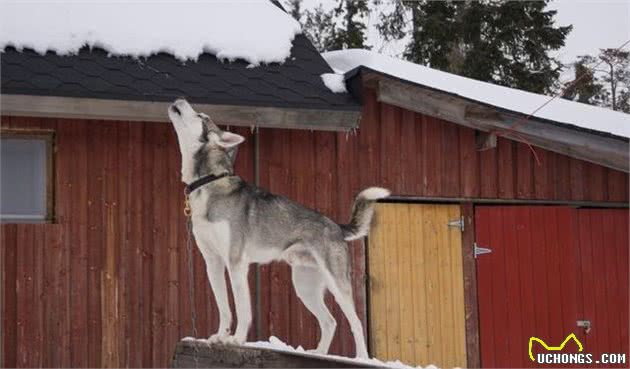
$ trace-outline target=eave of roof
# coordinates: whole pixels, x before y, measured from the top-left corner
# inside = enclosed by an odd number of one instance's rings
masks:
[[[625,172],[629,172],[629,151],[630,147],[628,138],[560,122],[546,120],[535,117],[529,117],[526,122],[522,120],[528,117],[522,113],[504,109],[448,92],[399,78],[364,66],[360,66],[349,71],[345,75],[350,91],[359,97],[364,87],[376,88],[377,99],[382,102],[398,106],[406,109],[442,119],[485,132],[499,132],[503,136],[512,140],[523,142],[572,157],[594,163]]]
[[[110,57],[104,50],[83,48],[77,55],[61,56],[51,52],[42,55],[26,50],[20,52],[14,49],[6,49],[1,56],[2,69],[1,82],[2,95],[64,98],[155,103],[172,101],[178,97],[186,97],[193,103],[207,106],[234,107],[244,107],[258,111],[269,109],[284,112],[282,121],[286,123],[293,119],[304,119],[305,115],[289,113],[308,111],[321,111],[332,120],[343,118],[343,122],[330,121],[324,129],[348,129],[356,126],[361,106],[350,94],[334,94],[322,83],[321,74],[333,72],[310,42],[301,34],[293,40],[292,56],[282,64],[273,63],[252,68],[245,61],[222,62],[212,55],[204,54],[195,62],[182,63],[170,55],[163,53],[146,58],[136,59],[129,57]],[[295,121],[296,126],[308,125],[316,130],[320,123]],[[242,124],[264,125],[268,122],[242,122]]]
[[[462,101],[478,104],[497,111],[498,112],[506,113],[526,119],[528,118],[528,114],[512,110],[507,109],[453,93],[430,86],[403,79],[387,73],[364,66],[360,66],[348,71],[344,74],[345,79],[350,82],[362,73],[370,73],[376,75],[380,75],[387,78],[401,82],[408,85],[429,90],[455,98]],[[578,131],[601,136],[613,138],[625,142],[630,142],[629,138],[617,135],[607,132],[590,129],[567,123],[536,117],[529,117],[534,120]]]

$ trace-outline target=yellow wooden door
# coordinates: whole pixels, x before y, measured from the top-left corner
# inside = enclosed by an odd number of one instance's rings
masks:
[[[393,360],[399,359],[406,363],[425,366],[431,363],[443,368],[466,367],[464,298],[461,241],[460,228],[448,226],[448,221],[460,218],[460,205],[384,203],[377,204],[375,225],[370,233],[368,241],[369,305],[370,332],[369,337],[373,356],[380,359]]]

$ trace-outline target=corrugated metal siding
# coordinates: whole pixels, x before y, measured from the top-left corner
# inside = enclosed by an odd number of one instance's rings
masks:
[[[380,359],[400,360],[406,363],[424,366],[432,364],[445,368],[466,366],[464,299],[461,230],[447,225],[449,221],[459,219],[460,205],[394,204],[377,204],[377,222],[369,237],[368,243],[370,327],[371,354]]]
[[[538,337],[551,346],[558,346],[570,333],[575,333],[584,345],[584,352],[593,354],[596,361],[602,352],[623,353],[628,347],[628,209],[577,209],[566,207],[494,206],[479,206],[475,208],[476,240],[479,246],[492,249],[492,253],[479,256],[477,264],[481,359],[482,367],[538,367],[528,356],[528,342],[530,337]],[[588,335],[575,322],[583,319],[592,321],[593,328]],[[562,352],[578,352],[572,345]],[[545,351],[536,344],[533,353]]]
[[[166,366],[175,340],[190,333],[190,315],[183,218],[181,214],[182,186],[179,180],[179,156],[174,134],[168,124],[3,117],[2,126],[51,128],[57,130],[57,209],[64,274],[57,277],[59,296],[65,296],[55,313],[60,315],[58,331],[43,331],[45,342],[61,342],[42,361],[49,366],[98,366],[104,361],[132,366]],[[376,102],[374,91],[367,90],[360,130],[353,134],[260,129],[260,185],[317,209],[340,223],[348,220],[353,199],[358,191],[370,185],[390,187],[395,195],[523,199],[628,201],[628,175],[538,149],[543,165],[536,167],[531,156],[523,146],[500,138],[497,150],[476,152],[474,130]],[[261,267],[260,295],[254,297],[261,302],[260,338],[275,334],[295,345],[315,346],[319,332],[315,320],[300,303],[290,286],[288,268],[282,264]],[[201,336],[217,328],[218,317],[208,285],[203,260],[195,250],[195,299]],[[359,316],[365,323],[365,258],[362,242],[355,242],[352,248],[354,294]],[[347,321],[329,295],[328,301],[339,324],[332,348],[333,353],[354,355],[354,345]],[[110,303],[102,305],[103,291],[116,291],[116,285],[100,279],[105,270],[117,276],[120,320],[104,326],[103,317],[113,311]],[[249,129],[237,129],[249,139],[238,154],[238,173],[253,182],[253,146]],[[8,315],[3,349],[5,363],[11,363],[18,344],[10,335],[15,315]],[[108,341],[105,349],[101,340],[104,331],[119,333],[118,346]],[[15,265],[6,257],[3,271],[21,273],[28,266]],[[10,240],[1,246],[10,257],[18,244]],[[12,278],[5,281],[5,295],[12,298]],[[20,241],[20,247],[34,247],[36,241],[26,238]],[[2,225],[7,234],[17,234],[16,226]],[[17,302],[36,302],[20,295]],[[250,282],[254,293],[254,272],[250,272]],[[120,262],[105,264],[106,256]],[[51,225],[42,225],[46,237]],[[117,248],[115,252],[105,251],[107,246]]]

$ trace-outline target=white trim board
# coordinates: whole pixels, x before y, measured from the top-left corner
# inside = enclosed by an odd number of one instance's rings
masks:
[[[3,115],[80,119],[96,119],[130,121],[168,122],[167,109],[169,102],[132,101],[122,100],[67,97],[3,94],[0,98],[0,110]],[[347,131],[358,126],[361,111],[346,111],[247,106],[199,104],[193,104],[196,110],[208,113],[217,124],[240,126],[254,126],[280,128],[290,128],[335,131]]]

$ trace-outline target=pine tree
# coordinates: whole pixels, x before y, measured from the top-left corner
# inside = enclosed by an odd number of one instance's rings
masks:
[[[321,4],[320,4],[312,10],[306,10],[304,14],[305,18],[302,24],[302,28],[304,33],[314,45],[318,51],[322,52],[332,50],[333,51],[337,33],[337,28],[333,17],[333,13],[325,10]]]
[[[336,32],[332,45],[334,50],[353,48],[367,48],[366,43],[367,38],[366,31],[367,28],[363,19],[368,15],[369,11],[367,0],[338,0],[338,4],[334,12],[336,16],[342,18],[341,26]]]
[[[580,56],[574,64],[574,80],[564,84],[562,95],[563,98],[591,105],[605,105],[607,95],[603,85],[591,67],[595,61],[594,57],[588,55],[584,56]]]
[[[553,26],[556,11],[544,10],[549,0],[539,1],[501,1],[493,0],[471,1],[440,1],[419,0],[415,1],[401,1],[392,14],[383,15],[378,27],[384,39],[400,39],[404,32],[400,32],[400,20],[410,16],[411,24],[411,40],[405,50],[404,57],[411,61],[438,69],[489,82],[539,93],[550,92],[563,67],[557,60],[549,55],[549,51],[556,50],[563,46],[566,35],[570,32],[572,26],[560,27]]]
[[[600,49],[599,55],[595,56],[590,55],[580,56],[574,64],[575,70],[575,79],[571,82],[566,84],[562,97],[589,104],[605,107],[624,112],[630,113],[630,52],[616,49]]]
[[[301,8],[302,4],[302,0],[286,0],[285,3],[286,4],[288,13],[295,19],[299,22],[300,22],[303,14],[302,13]]]
[[[619,110],[630,113],[629,107],[630,103],[629,99],[630,95],[630,52],[616,49],[601,49],[599,57],[605,67],[603,76],[603,81],[607,83],[610,91],[611,99],[611,108],[614,110]]]
[[[325,10],[321,3],[313,9],[305,11],[302,26],[304,32],[314,45],[321,52],[350,48],[370,48],[366,45],[367,37],[367,28],[365,24],[365,19],[369,11],[368,4],[368,0],[338,0],[335,8],[331,11]],[[294,6],[290,9],[297,9]],[[296,0],[291,0],[292,4]]]

